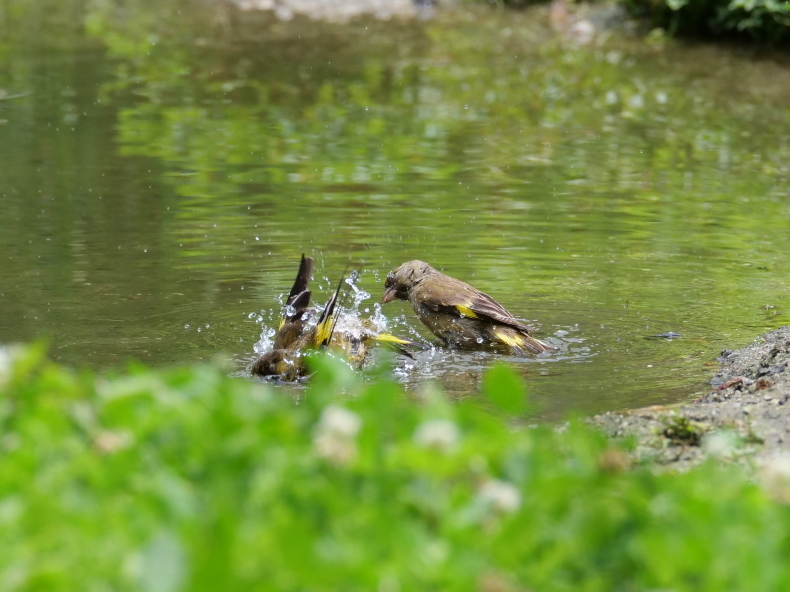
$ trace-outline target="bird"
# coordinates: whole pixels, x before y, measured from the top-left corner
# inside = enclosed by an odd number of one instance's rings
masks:
[[[306,370],[303,354],[308,350],[327,346],[331,340],[336,320],[335,310],[341,283],[335,291],[325,307],[316,323],[312,325],[308,324],[316,312],[314,308],[309,308],[311,292],[308,288],[314,267],[313,259],[302,254],[298,272],[286,302],[284,313],[280,320],[278,330],[271,350],[261,355],[250,367],[251,374],[261,376],[276,376],[285,381],[293,381],[305,374]]]
[[[313,321],[317,311],[310,306],[311,293],[309,283],[314,267],[313,258],[302,255],[298,272],[288,296],[273,344],[272,349],[259,356],[249,368],[252,375],[276,377],[282,381],[294,381],[306,375],[305,354],[312,350],[328,347],[341,353],[356,370],[362,367],[370,352],[370,346],[374,343],[383,344],[410,358],[414,349],[424,349],[421,344],[389,334],[376,332],[370,325],[352,315],[342,315],[338,302],[346,277],[342,278],[317,320]]]
[[[462,349],[472,349],[490,346],[505,348],[515,355],[524,356],[528,353],[537,354],[556,349],[532,336],[530,328],[516,319],[512,314],[490,296],[466,283],[442,273],[423,261],[413,260],[402,264],[387,275],[382,305],[397,299],[409,301],[420,320],[429,329],[447,346]]]

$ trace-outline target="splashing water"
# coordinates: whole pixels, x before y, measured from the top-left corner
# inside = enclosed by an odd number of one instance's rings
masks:
[[[458,396],[466,396],[477,388],[482,375],[490,364],[502,358],[519,369],[526,376],[548,376],[551,372],[545,364],[559,362],[584,363],[599,353],[585,344],[586,338],[578,336],[579,326],[555,326],[551,337],[545,332],[542,338],[556,348],[555,352],[533,357],[503,356],[499,353],[487,350],[463,351],[449,350],[437,345],[431,336],[420,333],[413,323],[414,319],[408,314],[385,316],[380,302],[370,303],[371,293],[359,288],[360,274],[354,270],[343,282],[348,288],[338,307],[335,331],[351,339],[362,339],[372,334],[388,333],[432,346],[425,350],[414,352],[414,359],[398,355],[392,376],[408,388],[417,390],[427,381],[438,379],[446,390]],[[248,315],[261,324],[261,336],[254,346],[255,353],[259,355],[271,349],[277,332],[276,325],[281,314],[294,315],[293,307],[283,306],[280,313],[274,309]],[[323,303],[314,305],[309,314],[304,314],[305,330],[315,327],[325,307]],[[366,360],[364,366],[368,367],[379,354],[376,347],[376,352]],[[263,318],[271,319],[272,326],[267,325]],[[332,283],[326,278],[327,286]],[[482,338],[477,342],[484,345]]]
[[[263,326],[260,338],[253,346],[255,353],[260,355],[268,351],[273,347],[276,332],[275,328]]]
[[[383,314],[382,309],[382,305],[377,302],[373,305],[374,311],[370,317],[370,321],[375,328],[379,332],[386,332],[388,329],[388,321],[387,317]]]

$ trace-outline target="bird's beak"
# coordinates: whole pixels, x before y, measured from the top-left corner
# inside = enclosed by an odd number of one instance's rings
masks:
[[[381,301],[382,304],[385,304],[394,300],[396,297],[397,290],[395,286],[386,289]]]

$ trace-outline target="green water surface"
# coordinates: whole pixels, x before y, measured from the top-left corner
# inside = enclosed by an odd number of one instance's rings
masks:
[[[48,3],[6,3],[0,13],[0,343],[49,337],[55,359],[99,369],[118,368],[133,358],[155,366],[209,359],[219,352],[231,355],[238,372],[254,357],[256,344],[276,320],[303,251],[316,259],[315,297],[322,302],[347,265],[361,270],[360,287],[373,295],[361,307],[374,313],[387,270],[417,257],[488,292],[563,350],[547,359],[515,360],[547,416],[679,401],[704,388],[720,349],[742,346],[764,331],[787,323],[790,247],[790,67],[773,56],[749,56],[743,49],[669,44],[657,46],[613,34],[584,49],[566,45],[543,26],[544,12],[450,12],[425,22],[325,25],[299,20],[281,24],[211,2]],[[481,372],[496,356],[431,350],[410,363],[396,361],[395,376],[415,388],[435,377],[458,395],[474,391]],[[393,331],[426,333],[404,302],[385,306]],[[675,341],[650,338],[669,330],[683,335]]]

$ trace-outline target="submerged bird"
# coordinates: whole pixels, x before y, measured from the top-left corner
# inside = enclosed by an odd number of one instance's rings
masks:
[[[341,319],[338,301],[344,282],[343,277],[317,320],[313,321],[317,310],[310,307],[311,292],[308,288],[314,266],[313,258],[302,256],[298,273],[286,302],[285,311],[280,321],[272,349],[259,357],[250,368],[251,374],[261,376],[275,376],[284,381],[293,381],[307,374],[304,355],[311,350],[327,347],[340,351],[354,368],[361,368],[370,351],[370,345],[375,342],[390,346],[400,353],[411,357],[411,350],[423,346],[410,340],[383,333],[378,333],[358,319]]]
[[[506,347],[515,355],[537,354],[555,349],[531,335],[530,328],[520,322],[500,304],[488,295],[461,281],[441,273],[425,262],[415,260],[404,263],[389,273],[385,282],[385,289],[382,304],[397,299],[408,300],[421,321],[448,346],[469,349],[489,345]]]

